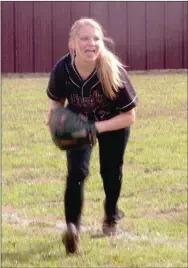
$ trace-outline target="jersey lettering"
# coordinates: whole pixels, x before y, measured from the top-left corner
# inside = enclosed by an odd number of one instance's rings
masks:
[[[84,107],[82,106],[90,108],[94,107],[96,108],[100,103],[100,107],[102,103],[103,104],[105,105],[106,101],[106,99],[103,94],[102,96],[96,89],[91,95],[90,97],[82,97],[75,93],[72,93],[71,96],[71,101],[75,106]]]

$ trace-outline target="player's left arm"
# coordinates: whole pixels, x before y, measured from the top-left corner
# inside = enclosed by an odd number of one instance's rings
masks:
[[[135,108],[138,102],[138,99],[135,88],[133,86],[125,70],[123,73],[122,71],[122,77],[124,81],[124,86],[120,88],[119,87],[119,92],[117,93],[117,97],[115,101],[116,106],[116,110],[120,112],[119,113],[118,115],[108,120],[96,122],[95,125],[99,133],[116,130],[131,126],[135,122],[136,118]]]
[[[135,122],[136,118],[135,108],[132,109],[126,112],[122,112],[118,115],[108,120],[100,121],[99,121],[95,123],[96,129],[97,129],[99,133],[110,131],[112,131],[120,129],[131,126]]]

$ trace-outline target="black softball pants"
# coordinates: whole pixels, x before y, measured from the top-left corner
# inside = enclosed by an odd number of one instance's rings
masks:
[[[127,145],[130,133],[130,127],[120,130],[102,133],[98,136],[99,148],[100,169],[100,173],[103,181],[103,185],[105,194],[105,199],[104,206],[105,214],[109,220],[115,217],[117,206],[117,202],[120,194],[122,182],[122,169],[124,157],[124,153]],[[67,164],[68,172],[65,193],[64,200],[64,204],[66,223],[73,222],[79,229],[83,202],[84,198],[84,192],[83,194],[84,184],[85,180],[89,173],[89,165],[92,148],[88,146],[82,148],[76,149],[71,149],[67,151]]]

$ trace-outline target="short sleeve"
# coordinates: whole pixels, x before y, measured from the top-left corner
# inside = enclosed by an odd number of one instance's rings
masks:
[[[58,61],[54,67],[51,73],[47,89],[47,96],[51,99],[55,101],[59,101],[64,98],[66,98],[66,73],[64,59],[63,59],[59,61]]]
[[[124,112],[128,111],[132,109],[137,106],[138,100],[138,99],[135,88],[133,86],[125,70],[122,75],[124,83],[124,87],[120,88],[119,87],[119,92],[117,93],[116,104],[116,109],[120,111]]]

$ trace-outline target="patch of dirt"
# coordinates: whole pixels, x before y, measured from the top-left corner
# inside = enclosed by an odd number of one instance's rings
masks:
[[[62,232],[66,230],[66,225],[64,220],[63,222],[63,218],[59,218],[51,215],[44,217],[37,218],[31,219],[16,216],[15,208],[10,206],[6,206],[3,210],[7,212],[3,214],[3,221],[8,224],[19,227],[19,229],[23,227],[30,227],[30,229],[26,229],[27,231],[27,235],[31,234],[35,236],[40,235],[44,233],[47,234],[51,232]],[[132,240],[138,240],[152,241],[152,243],[159,243],[174,244],[182,248],[186,248],[186,242],[179,240],[171,240],[167,237],[153,237],[148,234],[138,235],[133,233],[127,232],[129,231],[119,229],[116,235],[109,237],[111,243],[116,243],[117,239],[124,239],[126,238]],[[105,237],[101,230],[101,224],[99,229],[94,225],[91,226],[87,225],[81,225],[81,232],[89,232],[92,239]]]
[[[50,182],[61,182],[65,180],[62,178],[36,178],[30,179],[26,178],[28,179],[17,179],[20,181],[26,183],[38,183],[45,182],[43,183]]]
[[[3,208],[3,220],[6,224],[10,224],[16,227],[17,226],[21,227],[27,226],[32,228],[35,227],[41,228],[50,231],[61,231],[66,229],[66,225],[65,220],[63,217],[56,217],[52,215],[49,215],[45,217],[26,218],[18,216],[16,212],[15,208],[7,206]],[[86,226],[81,226],[81,231],[85,232],[88,231],[98,231],[98,229],[93,226],[88,226],[84,225]]]
[[[139,217],[141,218],[148,219],[174,219],[178,218],[182,216],[186,213],[186,208],[181,207],[177,208],[172,209],[174,210],[159,211],[156,209],[151,208],[149,205],[144,207],[145,206],[138,205],[137,208],[141,213]]]
[[[181,209],[180,211],[175,211],[161,212],[159,213],[155,212],[151,212],[144,216],[146,217],[143,218],[152,219],[162,219],[166,218],[166,219],[179,217],[181,215],[179,214],[183,214],[182,213]]]
[[[8,213],[11,214],[15,213],[16,209],[14,206],[8,205],[7,206],[3,206],[2,208],[2,212],[4,213]]]
[[[7,151],[9,151],[9,152],[18,150],[19,146],[20,145],[11,144],[13,145],[10,145],[6,147]]]

